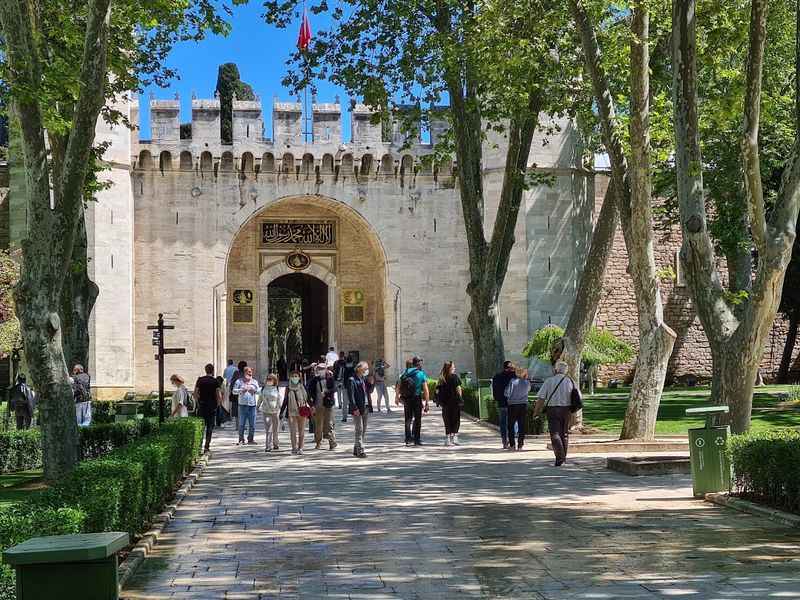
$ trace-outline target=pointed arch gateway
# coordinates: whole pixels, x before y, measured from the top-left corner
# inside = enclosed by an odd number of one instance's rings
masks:
[[[258,379],[275,367],[283,344],[277,343],[276,326],[286,326],[285,303],[277,302],[277,298],[296,297],[301,305],[302,355],[313,362],[332,345],[338,350],[356,351],[361,359],[387,358],[391,364],[398,343],[395,318],[394,294],[389,293],[386,255],[379,237],[368,221],[353,208],[343,202],[320,196],[297,196],[278,199],[241,219],[241,225],[229,248],[224,289],[218,292],[217,325],[218,361],[230,358],[256,365]],[[347,251],[358,246],[359,252]]]

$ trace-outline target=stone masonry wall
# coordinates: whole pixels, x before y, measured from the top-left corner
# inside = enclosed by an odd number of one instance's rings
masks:
[[[666,229],[655,230],[655,249],[657,269],[671,267],[679,276],[677,282],[667,279],[661,281],[666,323],[678,334],[669,365],[666,383],[690,375],[703,379],[711,378],[712,362],[709,345],[692,303],[688,287],[682,284],[677,254],[681,245],[680,226],[676,224]],[[619,228],[616,233],[613,252],[606,271],[601,302],[595,322],[596,326],[610,331],[638,349],[638,320],[632,282],[627,272],[628,258],[622,233]],[[781,360],[788,324],[779,314],[765,345],[762,363],[762,374],[767,381],[776,376]],[[633,361],[628,364],[604,367],[599,375],[602,382],[612,379],[632,380],[634,372]],[[595,178],[596,194],[596,214],[598,214],[608,183],[607,176],[599,175]],[[800,348],[795,348],[795,372],[800,371]]]

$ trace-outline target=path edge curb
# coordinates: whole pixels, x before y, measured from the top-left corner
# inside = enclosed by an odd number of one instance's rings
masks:
[[[174,497],[165,507],[163,511],[154,517],[151,528],[146,531],[136,545],[132,548],[125,561],[118,566],[118,586],[121,591],[127,582],[135,573],[152,551],[167,524],[172,520],[177,509],[196,483],[208,464],[210,457],[210,452],[206,452],[200,457],[192,470],[184,479],[180,487],[176,492]]]
[[[705,501],[730,508],[756,516],[760,516],[772,521],[786,526],[795,527],[800,527],[800,515],[797,515],[751,502],[746,500],[734,497],[727,493],[719,492],[705,494]]]

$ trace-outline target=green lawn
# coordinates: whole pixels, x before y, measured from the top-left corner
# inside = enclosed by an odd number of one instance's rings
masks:
[[[661,400],[656,427],[656,434],[685,434],[689,428],[704,426],[704,419],[690,418],[685,417],[685,409],[691,407],[709,405],[710,390],[706,387],[676,387],[666,389]],[[758,388],[754,396],[752,423],[752,431],[759,431],[779,427],[800,427],[800,404],[787,406],[777,406],[786,400],[778,397],[780,393],[793,393],[792,386],[783,386],[772,385]],[[628,400],[629,388],[620,389],[600,389],[594,395],[585,397],[584,419],[586,424],[611,433],[620,432]],[[794,387],[794,393],[800,392],[800,388]]]
[[[31,494],[42,487],[42,470],[31,470],[22,472],[0,475],[0,509],[4,506],[23,499],[27,495]]]

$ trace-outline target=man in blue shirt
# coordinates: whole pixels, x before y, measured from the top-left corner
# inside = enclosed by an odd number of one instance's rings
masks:
[[[415,356],[400,377],[400,380],[396,388],[399,397],[404,406],[405,426],[405,445],[409,447],[412,443],[416,446],[421,446],[421,423],[423,411],[423,399],[424,401],[424,412],[427,413],[429,409],[429,391],[427,383],[427,376],[422,368],[422,359]]]

